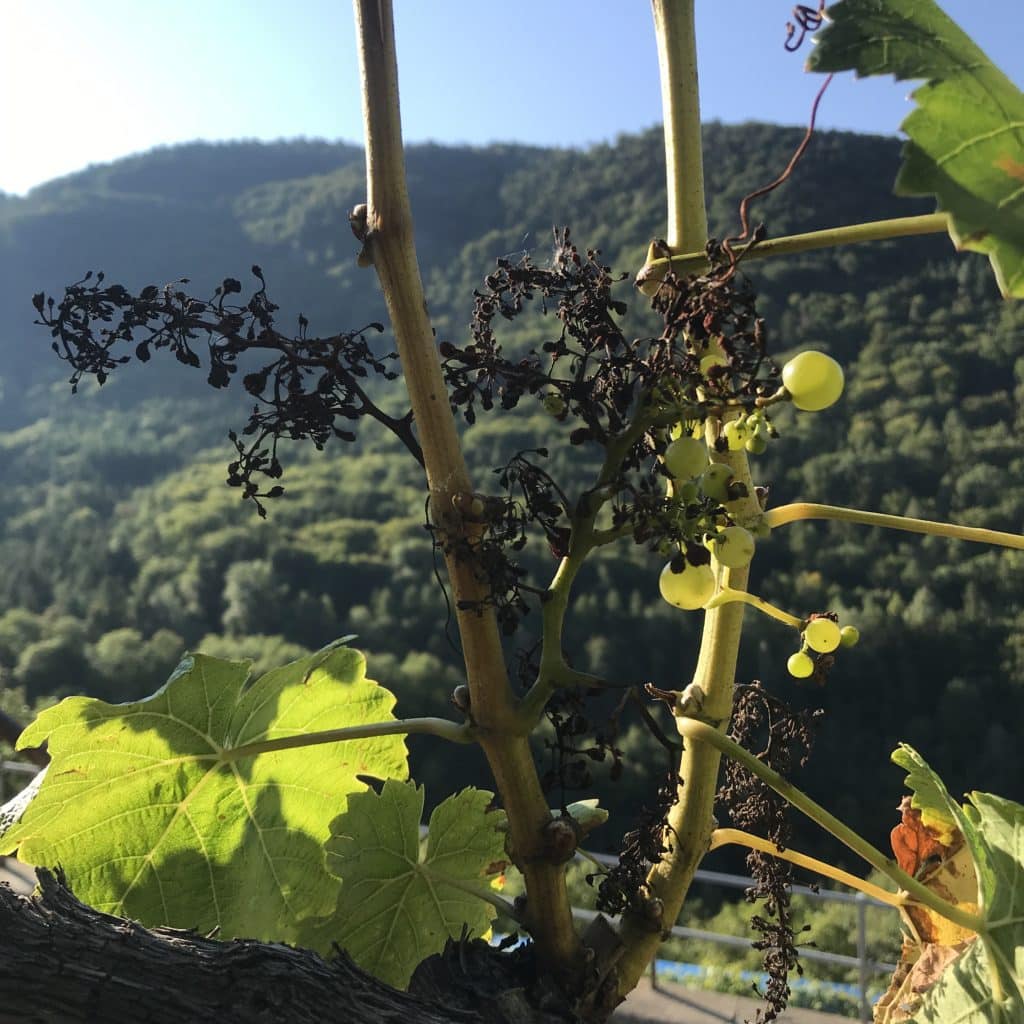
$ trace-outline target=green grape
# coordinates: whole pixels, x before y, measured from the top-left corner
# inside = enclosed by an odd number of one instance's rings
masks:
[[[675,489],[675,495],[678,500],[684,504],[691,504],[697,500],[699,493],[699,489],[695,480],[689,480],[677,485]]]
[[[700,486],[705,495],[715,501],[722,503],[728,501],[728,485],[732,478],[732,470],[727,465],[720,463],[712,463],[704,471],[701,477]]]
[[[814,670],[814,661],[805,652],[801,651],[790,656],[787,662],[787,668],[790,674],[796,678],[806,678],[812,675]]]
[[[747,530],[739,526],[729,526],[715,536],[710,538],[707,545],[720,564],[728,568],[736,569],[745,567],[751,562],[755,549],[755,541],[753,535]]]
[[[665,465],[672,477],[678,480],[688,480],[700,474],[708,464],[708,456],[706,447],[702,442],[693,437],[681,436],[669,444],[663,457]]]
[[[840,631],[840,642],[842,647],[853,647],[859,642],[860,636],[860,632],[858,628],[851,625],[846,625]]]
[[[666,602],[676,607],[687,610],[695,610],[704,606],[713,596],[715,589],[715,574],[709,565],[695,566],[686,563],[682,572],[677,573],[672,571],[671,561],[662,570],[659,580],[659,587],[661,595]]]
[[[727,443],[728,447],[730,451],[738,451],[742,449],[748,438],[748,433],[745,425],[742,420],[731,420],[726,423],[722,430],[722,434]]]
[[[768,446],[768,439],[761,434],[755,433],[747,439],[744,446],[747,452],[757,455],[763,454],[766,450]]]
[[[841,642],[841,633],[840,628],[832,619],[818,618],[810,621],[803,631],[803,638],[806,645],[813,650],[819,653],[828,653],[837,649]]]
[[[691,437],[699,440],[703,440],[704,434],[704,425],[702,421],[699,420],[695,421],[682,421],[675,424],[670,428],[669,435],[671,441],[682,437]]]
[[[784,365],[782,372],[782,380],[796,407],[805,411],[820,411],[834,404],[843,392],[844,384],[844,373],[839,363],[821,351],[809,350],[800,353]]]
[[[565,402],[560,395],[551,393],[544,396],[542,401],[542,405],[546,412],[555,417],[561,417],[566,411],[567,407]]]

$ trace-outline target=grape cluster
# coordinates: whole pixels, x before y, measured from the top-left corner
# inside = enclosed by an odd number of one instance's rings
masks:
[[[834,659],[834,652],[841,647],[853,647],[860,639],[859,629],[851,625],[840,627],[836,617],[830,613],[811,615],[801,633],[802,648],[787,660],[787,670],[794,678],[803,679],[826,673]]]
[[[749,413],[742,413],[739,417],[729,420],[723,424],[716,446],[721,450],[736,451],[745,450],[751,454],[760,455],[766,451],[770,439],[777,438],[778,434],[772,424],[764,408],[757,408]]]
[[[659,578],[659,592],[670,605],[686,610],[703,609],[715,595],[717,581],[709,560],[694,542],[699,540],[721,566],[735,570],[749,565],[754,553],[759,523],[735,524],[724,506],[742,496],[727,464],[709,461],[709,451],[700,436],[704,424],[699,420],[682,422],[673,429],[673,438],[661,454],[662,469],[671,479],[670,498],[682,512],[674,517],[675,530],[662,531],[666,540],[677,540],[679,553],[663,568]],[[808,349],[786,363],[781,374],[783,387],[773,396],[762,395],[753,403],[712,419],[713,448],[716,452],[764,453],[770,440],[778,436],[765,408],[776,400],[789,399],[800,410],[817,411],[828,407],[840,398],[844,385],[843,370],[835,360],[821,352]],[[800,679],[810,677],[823,663],[811,654],[828,655],[840,644],[838,625],[833,636],[829,619],[806,627],[802,648],[788,660],[789,672]],[[694,348],[705,389],[712,390],[730,362],[707,340]],[[849,626],[842,642],[852,644],[854,640]],[[763,326],[757,329],[763,340]]]
[[[395,352],[379,354],[367,336],[383,332],[383,325],[374,322],[356,330],[324,337],[309,337],[306,317],[299,315],[297,334],[285,335],[274,326],[278,305],[270,300],[261,267],[250,268],[259,285],[247,301],[237,303],[230,298],[242,292],[241,282],[227,277],[208,300],[195,299],[182,290],[188,279],[164,286],[148,285],[135,295],[119,284],[106,284],[103,272],[68,285],[60,303],[40,292],[32,298],[41,324],[49,328],[55,353],[74,370],[70,379],[73,393],[84,376],[93,376],[101,386],[114,370],[132,360],[123,350],[131,346],[137,361],[146,363],[159,351],[168,350],[179,363],[199,369],[206,360],[208,384],[218,389],[227,387],[250,352],[268,360],[260,369],[242,375],[242,385],[254,403],[248,422],[239,433],[228,433],[237,455],[228,468],[228,484],[241,488],[243,498],[252,500],[261,517],[266,514],[262,500],[283,495],[279,440],[309,440],[320,450],[331,440],[354,442],[354,423],[365,416],[376,420],[395,434],[422,465],[423,456],[413,431],[411,411],[398,418],[385,413],[366,393],[369,378],[396,379]],[[268,490],[260,490],[260,477],[276,482]]]
[[[756,541],[751,531],[733,522],[724,505],[746,495],[746,486],[735,480],[731,469],[727,464],[708,461],[708,450],[702,441],[684,430],[667,447],[663,456],[663,465],[672,478],[670,504],[675,511],[673,530],[664,530],[663,554],[675,547],[678,551],[664,567],[659,578],[659,592],[670,605],[686,610],[696,610],[705,606],[714,594],[717,583],[711,561],[712,554],[719,564],[731,568],[742,568],[752,560]]]
[[[669,275],[652,301],[663,323],[659,335],[631,339],[618,325],[626,305],[613,296],[614,285],[623,279],[601,263],[597,250],[580,251],[564,229],[556,232],[553,257],[547,266],[501,259],[475,296],[471,343],[461,347],[445,341],[439,346],[452,407],[472,424],[482,410],[511,409],[532,400],[565,429],[570,445],[595,444],[604,449],[605,464],[597,485],[577,497],[554,491],[561,513],[558,523],[542,524],[549,549],[559,558],[571,550],[573,529],[582,521],[593,523],[597,508],[606,508],[612,536],[624,536],[672,558],[676,576],[688,565],[706,588],[711,558],[708,543],[735,561],[750,545],[726,513],[724,505],[747,494],[726,465],[711,462],[702,438],[706,423],[740,416],[758,438],[769,429],[759,405],[780,392],[781,373],[766,356],[764,323],[756,315],[753,290],[715,243],[708,246],[712,269],[705,275],[680,279]],[[514,357],[504,352],[497,325],[520,315],[533,302],[556,320],[546,342]],[[492,554],[491,589],[499,589],[515,578],[520,594],[524,589],[520,573],[500,567],[496,548],[511,562],[524,543],[522,532],[485,529],[479,548]],[[541,521],[530,513],[532,496],[525,495],[523,520]],[[496,597],[492,603],[522,611],[522,605]]]

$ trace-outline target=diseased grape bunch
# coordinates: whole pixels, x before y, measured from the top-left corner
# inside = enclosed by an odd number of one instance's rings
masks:
[[[661,457],[669,477],[668,494],[683,506],[683,523],[678,542],[662,544],[662,551],[673,555],[659,576],[659,590],[666,603],[690,612],[741,599],[800,631],[802,647],[787,660],[787,671],[798,680],[826,675],[834,660],[833,653],[841,646],[852,646],[860,636],[854,626],[841,627],[829,614],[812,615],[804,621],[745,593],[720,584],[722,571],[744,569],[753,559],[757,536],[768,537],[769,528],[759,515],[735,522],[734,503],[747,496],[746,487],[736,488],[731,468],[722,461],[708,461],[717,453],[733,452],[764,453],[770,438],[778,436],[765,411],[774,402],[788,400],[803,411],[819,411],[833,405],[843,393],[844,377],[841,366],[825,353],[807,349],[789,360],[782,369],[782,389],[755,402],[754,407],[724,420],[711,414],[705,421],[679,423],[671,430],[674,437]],[[718,362],[709,363],[704,355],[700,364],[710,373],[717,373]],[[699,439],[706,431],[710,445]]]
[[[703,436],[709,422],[741,423],[744,441],[760,447],[773,432],[764,409],[783,397],[779,372],[766,353],[764,323],[757,317],[753,290],[718,244],[709,244],[712,267],[707,274],[685,278],[666,277],[652,301],[662,326],[657,336],[629,338],[618,325],[627,305],[612,294],[622,279],[601,263],[597,251],[580,252],[566,230],[559,230],[549,266],[537,266],[527,257],[516,263],[502,259],[475,296],[471,343],[461,348],[447,341],[440,344],[452,407],[472,424],[480,413],[535,400],[565,430],[570,444],[599,446],[604,463],[592,487],[571,496],[541,466],[547,450],[517,453],[518,466],[531,465],[546,481],[542,530],[552,552],[562,556],[591,531],[600,531],[601,542],[626,536],[669,558],[676,569],[662,578],[678,607],[699,608],[714,590],[710,545],[733,561],[752,553],[752,536],[726,512],[726,504],[748,494],[726,465],[711,461]],[[512,522],[538,524],[533,497],[519,490],[491,500],[491,517],[465,557],[474,559],[509,632],[526,607],[520,596],[528,590],[515,557],[527,542],[527,531],[509,529]],[[496,324],[519,317],[532,302],[555,320],[548,339],[534,349],[514,356],[504,352]],[[722,437],[715,447],[725,451],[729,442]]]

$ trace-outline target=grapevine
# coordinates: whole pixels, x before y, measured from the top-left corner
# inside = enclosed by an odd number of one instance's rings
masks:
[[[383,323],[312,338],[304,315],[293,333],[280,332],[261,268],[249,300],[230,276],[207,300],[189,296],[182,281],[133,293],[92,274],[33,304],[75,391],[87,375],[101,385],[124,364],[166,351],[222,389],[237,376],[255,405],[233,444],[228,480],[259,512],[283,494],[281,441],[353,442],[366,418],[396,436],[423,472],[428,540],[447,573],[465,678],[452,691],[450,718],[395,717],[395,695],[371,677],[350,636],[256,678],[245,663],[190,653],[156,694],[127,705],[74,697],[42,713],[20,739],[52,757],[52,772],[0,813],[0,850],[42,867],[62,865],[71,886],[98,905],[146,922],[294,944],[334,957],[342,948],[387,984],[457,991],[457,1013],[489,1019],[499,991],[520,1019],[603,1022],[634,986],[676,920],[698,865],[717,846],[746,845],[766,974],[764,1024],[786,1009],[800,948],[789,896],[793,865],[816,870],[897,906],[911,924],[900,972],[885,1002],[914,1020],[964,1019],[1003,1024],[1024,1015],[1023,932],[1014,894],[1024,888],[1024,807],[980,792],[959,803],[913,749],[895,751],[909,788],[889,857],[796,787],[792,777],[807,764],[820,711],[794,711],[771,688],[785,673],[806,684],[850,685],[842,663],[859,658],[860,629],[836,608],[781,608],[751,591],[749,570],[782,526],[825,519],[1024,550],[1024,537],[1006,532],[807,502],[775,507],[750,464],[780,438],[781,408],[817,415],[843,400],[845,369],[829,352],[806,348],[778,367],[747,263],[812,248],[948,228],[959,243],[989,251],[1004,293],[1019,292],[1024,249],[1013,218],[1024,154],[982,147],[1018,145],[1009,115],[1022,101],[928,1],[839,0],[813,61],[932,79],[916,96],[923,109],[983,83],[999,112],[982,137],[957,138],[933,159],[935,116],[912,117],[904,187],[939,194],[943,213],[775,239],[749,219],[753,201],[789,181],[813,138],[816,97],[806,135],[779,177],[741,199],[737,236],[707,237],[692,0],[653,0],[665,105],[668,226],[633,281],[559,226],[549,259],[500,257],[473,294],[469,336],[435,337],[415,253],[403,154],[391,3],[356,0],[367,144],[367,197],[350,214],[363,268],[374,267],[389,310],[395,351],[374,345]],[[674,623],[700,615],[704,628],[691,682],[608,677],[579,669],[565,638],[584,564],[604,548],[632,544],[647,567],[649,596]],[[602,773],[613,783],[632,767],[624,726],[635,723],[659,759],[655,785],[622,840],[617,864],[591,877],[602,917],[584,932],[572,920],[565,867],[609,815],[594,799],[574,799]],[[434,804],[423,843],[424,790],[408,779],[407,736],[481,748],[495,792],[468,787]],[[508,453],[480,480],[466,467],[460,430],[517,407],[543,414],[546,443]],[[801,810],[898,887],[894,894],[788,848],[790,807]],[[745,609],[767,616],[793,643],[769,683],[735,684]],[[531,938],[527,950],[490,949],[469,935],[486,934],[498,910]],[[798,5],[786,46],[793,50],[824,22],[824,10]],[[649,303],[646,334],[624,327],[635,284]],[[588,478],[560,472],[553,446],[587,455]],[[409,408],[396,414],[375,388],[402,377]],[[506,325],[534,315],[533,347],[523,351]],[[984,181],[956,177],[980,148],[986,161]],[[498,892],[514,866],[526,891],[514,901]],[[886,25],[884,53],[859,31]],[[268,910],[249,886],[271,893]]]

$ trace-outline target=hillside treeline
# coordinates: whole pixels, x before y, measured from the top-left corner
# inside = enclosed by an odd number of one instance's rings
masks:
[[[185,649],[252,659],[264,669],[351,632],[369,656],[369,674],[397,692],[402,714],[445,713],[458,673],[457,642],[425,520],[419,467],[388,437],[367,425],[356,444],[284,452],[286,497],[271,502],[265,521],[223,481],[232,450],[225,434],[248,416],[244,394],[210,391],[203,378],[165,357],[117,370],[102,388],[85,384],[73,399],[46,330],[33,326],[32,293],[54,294],[92,268],[133,289],[187,277],[192,293],[205,298],[222,279],[261,265],[284,326],[302,312],[318,334],[348,330],[384,316],[372,275],[357,267],[346,212],[362,198],[362,156],[352,146],[297,143],[176,146],[89,170],[0,203],[0,700],[15,712],[73,692],[119,701],[142,697],[161,684]],[[777,416],[781,436],[754,465],[774,504],[805,499],[1013,531],[1024,527],[1021,400],[1024,395],[1024,312],[998,299],[983,260],[957,256],[944,236],[748,264],[776,355],[806,347],[825,349],[847,368],[847,393],[825,413]],[[825,707],[818,751],[802,782],[811,792],[882,845],[894,819],[902,779],[886,758],[898,739],[914,743],[957,791],[975,787],[1024,799],[1015,731],[1024,714],[1024,555],[847,525],[794,524],[760,543],[751,588],[796,614],[831,609],[861,628],[862,643],[842,656],[825,687],[799,685],[784,673],[796,634],[751,612],[739,678],[759,678],[793,702]],[[664,216],[661,136],[654,131],[582,152],[503,146],[475,149],[413,146],[408,159],[418,242],[438,337],[465,342],[474,291],[499,257],[548,259],[552,225],[564,225],[622,272],[636,271]],[[665,606],[656,591],[660,557],[626,542],[605,550],[580,578],[567,639],[574,665],[609,678],[680,686],[692,672],[700,619]],[[754,210],[774,235],[927,210],[888,194],[899,156],[895,140],[822,133],[792,179]],[[712,230],[734,232],[738,197],[773,178],[785,164],[801,133],[765,125],[708,126],[705,138]],[[565,446],[565,428],[535,404],[483,416],[464,435],[481,491],[497,487],[491,472],[525,447],[549,446],[549,472],[569,489],[584,487],[595,465],[595,451]],[[626,827],[664,761],[639,720],[625,713],[619,739],[629,770],[616,786],[606,786],[607,766],[593,766],[605,802],[620,809],[606,838]],[[414,772],[439,799],[459,769],[465,782],[484,782],[476,756],[417,742]],[[552,335],[554,319],[538,310],[506,328],[509,348],[532,346]],[[628,280],[622,281],[631,331],[657,331]],[[508,650],[511,669],[536,638],[532,615]],[[540,585],[555,565],[542,543],[526,557]],[[823,851],[821,838],[801,833],[799,845]],[[381,400],[398,410],[402,395],[393,386]]]

